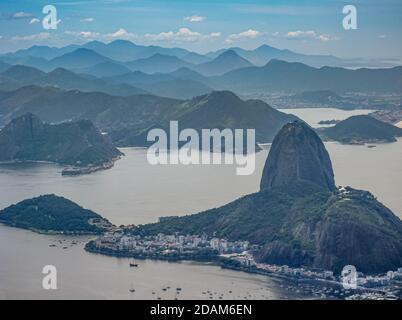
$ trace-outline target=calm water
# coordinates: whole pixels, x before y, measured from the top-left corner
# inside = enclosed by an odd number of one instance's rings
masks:
[[[323,127],[318,123],[322,120],[343,120],[349,117],[356,115],[366,115],[373,112],[373,110],[362,109],[352,110],[344,110],[332,108],[317,108],[313,109],[309,108],[297,108],[295,109],[278,109],[283,112],[286,113],[294,114],[308,123],[313,127]]]
[[[183,291],[179,298],[209,298],[201,292],[209,290],[216,293],[214,297],[239,299],[244,297],[270,299],[292,297],[288,291],[284,292],[279,283],[269,278],[221,269],[215,266],[192,263],[173,263],[150,261],[139,261],[140,268],[129,269],[127,259],[120,259],[85,253],[82,248],[88,238],[77,238],[41,235],[0,225],[0,298],[116,298],[129,299],[154,298],[171,299],[175,297],[174,290],[162,291],[163,286],[182,287]],[[235,166],[152,166],[147,163],[145,149],[125,149],[126,157],[116,163],[113,169],[81,177],[61,177],[61,167],[49,164],[0,165],[0,208],[40,194],[53,193],[64,196],[106,217],[116,224],[137,224],[156,221],[159,216],[189,214],[224,204],[242,195],[257,191],[262,170],[268,151],[257,153],[257,169],[254,175],[245,177],[235,176]],[[348,185],[372,191],[378,198],[402,218],[402,200],[399,187],[402,180],[402,140],[391,144],[382,144],[370,149],[364,146],[348,146],[328,142],[326,146],[331,156],[338,185]],[[59,290],[48,292],[41,289],[41,268],[48,263],[58,267]],[[323,119],[332,119],[337,115],[328,111],[325,117],[314,108],[309,117],[310,124]],[[127,291],[132,284],[136,290],[132,295]],[[58,247],[48,247],[54,243]],[[75,246],[71,241],[78,241]]]

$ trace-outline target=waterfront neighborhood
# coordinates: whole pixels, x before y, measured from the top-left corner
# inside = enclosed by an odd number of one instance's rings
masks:
[[[121,230],[116,231],[107,233],[95,240],[88,243],[86,247],[90,251],[96,251],[107,254],[121,256],[144,258],[154,258],[166,260],[183,260],[187,259],[198,260],[215,260],[226,255],[232,255],[236,256],[241,255],[242,262],[251,266],[255,264],[251,256],[246,260],[241,253],[258,249],[258,246],[252,245],[247,241],[236,241],[232,242],[224,239],[214,238],[209,238],[205,235],[168,235],[162,234],[142,236],[140,235],[127,235]]]
[[[247,241],[231,241],[215,237],[210,238],[206,235],[184,235],[178,234],[135,235],[131,234],[125,229],[116,228],[89,242],[85,247],[86,251],[120,257],[130,257],[140,259],[153,259],[173,261],[191,260],[216,263],[222,267],[240,271],[259,274],[281,279],[286,281],[285,289],[323,299],[337,299],[358,300],[362,299],[383,300],[396,300],[402,298],[402,268],[382,274],[374,275],[368,275],[358,272],[355,280],[356,288],[344,284],[346,280],[340,275],[336,275],[333,271],[303,267],[296,268],[285,265],[272,265],[255,261],[253,253],[258,250],[259,246],[251,244]]]

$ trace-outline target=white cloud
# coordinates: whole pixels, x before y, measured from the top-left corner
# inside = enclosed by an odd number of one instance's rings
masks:
[[[95,21],[95,19],[91,17],[86,18],[79,20],[82,22],[91,23]]]
[[[79,32],[73,31],[66,31],[64,32],[66,35],[70,35],[82,38],[88,39],[92,39],[97,37],[101,34],[89,31],[77,31]]]
[[[136,34],[129,32],[125,29],[121,28],[116,31],[111,33],[102,34],[97,32],[87,31],[65,31],[64,34],[71,36],[72,36],[83,39],[96,39],[108,41],[112,41],[118,39],[133,40],[139,38]]]
[[[31,13],[26,12],[22,11],[19,11],[21,12],[17,12],[11,15],[11,18],[14,19],[25,19],[32,18],[35,16]]]
[[[193,42],[220,37],[221,34],[219,32],[215,32],[208,34],[202,34],[198,32],[193,31],[187,28],[181,28],[176,32],[170,31],[166,32],[162,32],[158,34],[145,34],[144,37],[147,40],[155,41],[174,42]]]
[[[107,40],[113,40],[118,39],[131,40],[139,38],[137,37],[139,36],[135,34],[130,32],[123,28],[121,28],[116,31],[116,32],[102,35],[102,39],[103,38]]]
[[[383,39],[387,38],[388,37],[384,34],[380,35],[379,34],[378,38]]]
[[[225,41],[229,43],[231,43],[237,40],[246,39],[253,39],[261,35],[262,34],[261,32],[257,30],[249,29],[249,30],[235,34],[233,34],[229,35]]]
[[[11,38],[12,40],[17,41],[30,41],[45,40],[50,38],[50,33],[44,32],[42,33],[35,34],[23,36],[15,36]]]
[[[208,34],[204,34],[197,32],[191,30],[187,28],[180,28],[177,32],[171,31],[163,32],[156,34],[151,34],[149,33],[142,35],[137,34],[130,32],[123,28],[121,28],[114,32],[103,34],[95,32],[85,31],[65,31],[64,34],[76,37],[80,39],[95,39],[105,41],[112,41],[117,39],[121,39],[133,41],[148,42],[165,42],[174,43],[193,42],[205,40],[210,40],[218,38],[221,36],[221,32],[213,32]]]
[[[313,30],[305,31],[297,30],[299,31],[291,31],[284,35],[285,38],[291,40],[316,40],[325,41],[323,42],[334,40],[338,40],[338,38],[334,36],[327,34],[320,34]]]
[[[188,16],[184,18],[185,21],[194,22],[201,22],[205,20],[207,18],[203,16],[194,15],[192,16]]]
[[[29,23],[29,24],[33,25],[31,24],[39,23],[40,21],[40,20],[36,18],[32,18]]]

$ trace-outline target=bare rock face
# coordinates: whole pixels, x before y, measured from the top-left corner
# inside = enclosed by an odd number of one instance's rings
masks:
[[[298,183],[305,183],[312,184],[324,190],[331,191],[336,190],[334,179],[334,175],[330,158],[320,138],[308,125],[301,121],[296,121],[284,126],[277,135],[274,140],[265,165],[260,185],[261,190],[271,190],[277,187],[284,187],[291,186]]]
[[[258,259],[264,262],[283,265],[300,266],[304,265],[321,268],[340,273],[343,267],[347,265],[354,265],[360,271],[367,273],[376,273],[394,270],[402,266],[402,221],[387,208],[375,199],[373,195],[366,191],[358,190],[348,187],[346,191],[331,193],[321,192],[302,199],[294,199],[292,203],[287,210],[282,212],[284,216],[274,232],[275,236],[274,240],[266,243],[258,254]]]

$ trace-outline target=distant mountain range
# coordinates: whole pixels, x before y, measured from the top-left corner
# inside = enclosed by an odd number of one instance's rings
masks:
[[[301,92],[306,91],[329,90],[339,93],[346,92],[396,93],[402,93],[402,66],[386,69],[360,69],[354,70],[341,68],[329,67],[316,68],[300,63],[293,63],[277,60],[272,60],[263,67],[251,67],[238,69],[227,73],[222,76],[213,79],[222,89],[226,88],[238,92],[246,92],[251,90],[265,92]]]
[[[277,59],[286,61],[291,62],[299,62],[307,64],[313,66],[346,66],[347,62],[346,61],[331,55],[309,55],[296,53],[290,50],[284,49],[278,49],[268,45],[263,45],[253,50],[247,50],[237,47],[227,49],[223,49],[213,52],[208,53],[207,56],[211,58],[215,58],[224,52],[228,50],[236,52],[240,56],[246,59],[252,63],[257,66],[263,66],[272,59]]]
[[[2,72],[10,68],[11,66],[10,64],[0,61],[0,72]]]
[[[223,52],[218,56],[211,61],[191,67],[196,71],[204,75],[209,76],[216,76],[224,74],[230,71],[242,68],[254,66],[249,61],[243,58],[234,51],[233,50],[229,50]]]
[[[147,58],[132,61],[125,64],[128,67],[133,71],[141,71],[149,74],[156,73],[167,73],[172,72],[178,69],[184,67],[188,67],[192,65],[186,62],[175,56],[156,54],[152,56]]]
[[[359,69],[355,70],[330,67],[315,68],[299,63],[293,63],[277,60],[272,60],[263,67],[252,66],[233,52],[228,51],[222,54],[212,61],[195,66],[182,62],[176,57],[152,56],[149,60],[170,61],[174,66],[167,64],[163,67],[145,60],[143,66],[148,72],[163,68],[175,71],[164,73],[156,72],[151,74],[140,71],[131,71],[124,65],[109,61],[97,63],[91,67],[83,68],[73,68],[75,72],[62,68],[57,68],[47,73],[36,68],[18,65],[9,67],[0,73],[0,90],[13,90],[25,85],[53,86],[67,90],[74,89],[85,91],[96,91],[123,96],[148,93],[173,98],[186,99],[216,90],[230,90],[239,94],[262,93],[280,93],[294,96],[288,103],[304,101],[309,103],[329,105],[333,107],[353,108],[360,103],[356,100],[347,101],[339,94],[348,93],[402,94],[402,67],[397,67],[385,69]],[[229,70],[241,65],[242,67],[225,73],[219,76],[205,76],[201,72],[208,73],[221,72],[225,69]],[[75,51],[69,55],[68,60],[71,60],[71,55],[76,55]],[[79,66],[78,62],[73,65]],[[61,58],[57,58],[59,63]]]
[[[186,99],[216,90],[230,90],[239,94],[260,93],[290,93],[296,95],[306,91],[332,91],[335,95],[347,92],[394,93],[400,94],[402,90],[402,66],[384,69],[346,69],[338,66],[349,66],[350,62],[333,56],[305,55],[264,45],[252,50],[237,48],[224,49],[202,55],[179,48],[164,48],[156,46],[141,46],[125,40],[118,40],[107,44],[97,41],[89,42],[83,45],[72,45],[61,48],[37,46],[0,56],[0,90],[10,90],[29,84],[54,86],[64,89],[76,89],[84,91],[99,91],[114,95],[130,95],[146,92],[172,98]],[[21,65],[38,69],[37,71],[27,69],[23,72],[9,67]],[[26,78],[20,75],[25,72],[29,75]],[[60,79],[53,78],[54,72]],[[17,71],[17,76],[11,74]]]
[[[142,89],[156,95],[167,97],[182,99],[187,99],[213,91],[213,84],[209,78],[202,75],[197,72],[186,67],[183,67],[173,72],[164,74],[160,73],[149,74],[139,71],[132,72],[103,78],[104,80],[118,84],[128,84]]]
[[[28,113],[32,113],[38,116],[47,123],[58,123],[68,121],[75,121],[84,119],[93,121],[101,130],[108,133],[115,145],[120,146],[143,146],[147,144],[146,137],[148,130],[156,126],[162,128],[168,127],[169,121],[178,120],[181,128],[208,129],[219,128],[256,129],[257,142],[270,142],[281,126],[289,121],[293,121],[296,117],[278,111],[259,100],[242,100],[233,93],[228,91],[214,92],[188,100],[181,100],[165,98],[149,95],[138,95],[123,97],[113,96],[98,92],[65,91],[49,87],[45,88],[33,86],[27,86],[11,92],[0,92],[0,127],[15,118]]]
[[[105,57],[101,55],[95,51],[88,49],[84,48],[80,48],[71,52],[55,58],[49,61],[47,68],[49,70],[56,68],[66,68],[70,69],[90,67],[98,64],[108,62],[112,62],[113,60]]]
[[[108,82],[102,79],[92,77],[83,75],[79,75],[66,69],[59,68],[47,73],[31,67],[17,65],[11,67],[0,74],[0,83],[7,84],[11,87],[17,88],[33,84],[46,87],[46,86],[50,86],[67,90],[71,90],[73,89],[83,91],[83,92],[96,91],[107,93],[113,95],[126,95],[143,94],[148,93],[144,90],[125,83],[116,84]]]
[[[77,72],[88,73],[97,76],[107,76],[123,74],[132,71],[141,71],[149,74],[158,73],[168,73],[184,67],[190,68],[206,76],[221,75],[232,70],[253,65],[233,51],[226,51],[212,60],[206,58],[204,62],[197,64],[189,62],[175,55],[173,49],[159,50],[165,54],[157,53],[146,57],[128,61],[115,60],[102,54],[95,50],[84,47],[79,47],[74,50],[48,60],[42,57],[33,57],[29,55],[13,54],[0,56],[0,60],[4,64],[19,64],[37,68],[43,71],[50,71],[56,68],[63,68]],[[197,60],[202,61],[202,59]]]
[[[87,49],[96,53],[101,56],[95,57],[94,62],[98,62],[107,59],[121,63],[132,62],[136,60],[149,58],[155,55],[172,56],[179,58],[184,63],[195,65],[206,63],[216,58],[223,53],[227,51],[232,51],[242,58],[257,66],[263,66],[272,59],[277,59],[292,62],[300,62],[311,66],[320,67],[324,66],[359,67],[390,67],[399,64],[400,62],[369,61],[362,59],[343,59],[329,55],[311,55],[298,53],[285,49],[280,49],[267,45],[263,45],[253,50],[246,50],[238,47],[223,49],[203,55],[180,48],[165,48],[158,46],[145,46],[136,44],[126,40],[117,40],[106,44],[99,41],[93,41],[80,45],[69,45],[61,48],[44,46],[35,46],[12,53],[8,53],[0,56],[0,60],[12,64],[22,64],[39,68],[45,71],[50,71],[49,67],[62,67],[69,68],[69,66],[59,64],[61,60],[57,59],[65,55],[63,59],[67,57],[76,50],[83,49]],[[49,66],[49,60],[53,62]]]

